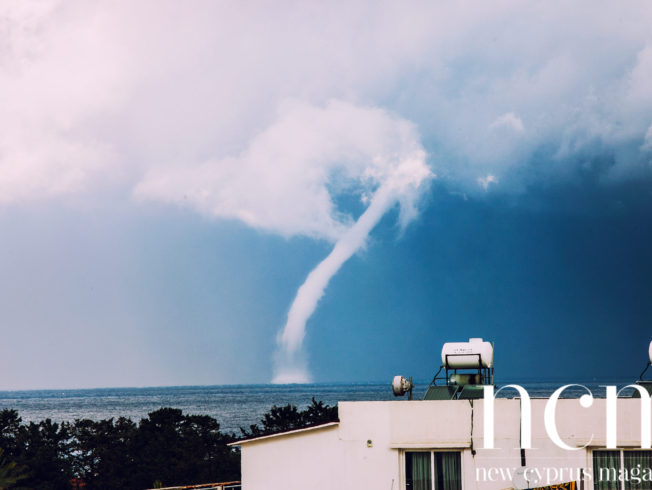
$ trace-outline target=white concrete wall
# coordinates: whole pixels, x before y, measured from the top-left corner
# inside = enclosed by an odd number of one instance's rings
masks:
[[[242,444],[243,490],[329,490],[364,489],[403,490],[403,450],[458,450],[462,452],[463,489],[468,490],[499,490],[512,487],[510,480],[478,481],[476,476],[491,467],[515,469],[521,466],[520,437],[520,399],[497,399],[495,403],[495,450],[484,449],[483,400],[437,401],[345,402],[339,404],[340,425],[289,435],[284,435]],[[576,399],[558,401],[557,424],[560,436],[568,445],[579,448],[571,452],[557,447],[549,439],[543,424],[546,399],[532,400],[532,448],[525,451],[526,466],[567,469],[592,467],[590,448],[603,448],[605,443],[605,400],[595,400],[592,407],[583,408]],[[618,437],[620,447],[640,447],[640,400],[621,398],[618,402]],[[552,482],[570,481],[570,473],[558,475]],[[582,447],[589,442],[588,450]]]
[[[243,489],[258,490],[270,490],[274,489],[285,490],[301,489],[328,490],[340,488],[338,482],[341,473],[342,449],[338,436],[337,425],[327,428],[248,443],[242,446],[242,460],[241,464]]]

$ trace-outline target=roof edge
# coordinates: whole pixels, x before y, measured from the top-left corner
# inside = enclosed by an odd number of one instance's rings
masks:
[[[339,422],[331,422],[315,426],[303,428],[261,436],[253,438],[236,441],[228,444],[229,447],[239,446],[250,443],[268,439],[292,435],[306,432],[320,430],[333,427],[339,425]]]

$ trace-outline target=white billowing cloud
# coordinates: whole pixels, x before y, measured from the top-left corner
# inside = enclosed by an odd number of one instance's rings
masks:
[[[652,151],[652,126],[651,124],[645,135],[643,145],[641,146],[641,150],[646,151]]]
[[[332,240],[338,239],[351,223],[351,217],[337,209],[332,196],[345,192],[370,192],[396,173],[397,158],[423,151],[414,125],[379,109],[362,108],[340,101],[331,101],[324,108],[293,101],[282,104],[277,120],[253,138],[247,148],[239,154],[218,160],[210,160],[195,166],[184,165],[153,168],[135,189],[137,197],[160,200],[188,206],[210,216],[240,220],[253,227],[288,236],[302,234]],[[402,218],[405,223],[415,215],[417,194],[405,193],[399,197]]]
[[[636,63],[630,74],[628,92],[628,97],[639,102],[652,103],[652,83],[649,82],[652,80],[652,41],[643,47],[637,54]]]
[[[512,112],[503,114],[499,117],[489,125],[489,129],[503,128],[507,128],[512,130],[517,133],[522,133],[524,130],[524,126],[522,120]]]
[[[486,191],[490,185],[491,184],[496,184],[500,181],[494,176],[490,174],[489,174],[484,177],[480,177],[477,179],[477,183]]]
[[[37,134],[16,134],[10,130],[0,137],[0,153],[2,157],[0,164],[0,205],[21,201],[30,201],[36,199],[68,195],[79,191],[87,185],[89,180],[94,179],[105,162],[103,155],[107,150],[99,143],[80,144],[48,131]]]
[[[80,23],[56,2],[10,2],[0,4],[0,20],[4,42],[0,46],[0,206],[25,201],[67,195],[78,192],[106,174],[106,166],[112,155],[111,145],[98,135],[88,132],[84,126],[119,102],[120,76],[114,76],[110,65],[117,52],[111,44],[102,15],[98,13]],[[98,51],[105,56],[98,58]]]
[[[652,10],[646,1],[600,7],[586,1],[567,4],[502,1],[483,4],[416,2],[408,10],[392,1],[320,4],[306,1],[291,8],[269,4],[250,5],[197,1],[191,10],[175,0],[128,2],[77,2],[9,0],[0,4],[0,174],[0,205],[85,191],[107,183],[132,187],[162,167],[186,165],[200,175],[209,161],[218,162],[244,153],[264,128],[269,128],[283,111],[282,100],[296,100],[321,108],[334,99],[388,111],[416,125],[440,175],[453,192],[475,193],[477,174],[490,173],[503,181],[502,192],[522,189],[524,179],[574,174],[562,170],[594,151],[610,151],[627,176],[638,167],[639,147],[651,120]],[[538,165],[535,173],[526,171],[533,155],[550,157],[551,165]],[[519,178],[502,179],[511,172]],[[282,233],[294,233],[292,224]],[[315,227],[324,230],[328,222]]]

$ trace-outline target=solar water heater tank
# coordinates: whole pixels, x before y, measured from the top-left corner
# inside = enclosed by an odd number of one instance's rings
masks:
[[[485,341],[481,338],[472,338],[467,342],[451,342],[443,344],[441,355],[443,366],[447,369],[467,369],[480,367],[489,368],[493,368],[493,347],[491,343]],[[652,343],[650,349],[650,354],[652,359]]]

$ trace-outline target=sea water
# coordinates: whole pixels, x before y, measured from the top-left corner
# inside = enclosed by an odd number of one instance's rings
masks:
[[[184,386],[172,387],[75,389],[57,390],[0,391],[0,408],[16,409],[24,422],[39,421],[48,418],[58,422],[85,418],[95,420],[123,417],[129,418],[136,422],[146,417],[148,413],[163,407],[177,408],[188,414],[208,415],[218,420],[222,431],[239,433],[239,427],[248,428],[250,424],[257,423],[272,406],[295,405],[302,409],[311,403],[312,397],[329,405],[335,405],[340,401],[395,400],[389,383],[319,383],[317,384],[277,385],[268,384],[260,385]],[[513,381],[526,389],[531,397],[548,397],[556,389],[571,382]],[[602,386],[608,384],[623,386],[631,380],[592,381],[580,382],[590,389],[595,397],[604,397],[605,392]],[[428,381],[415,384],[414,399],[422,399],[428,385]],[[578,397],[585,393],[584,389],[576,386],[569,389],[564,393],[564,397]],[[517,394],[512,390],[503,390],[498,397],[512,397]],[[503,381],[498,386],[505,386],[510,381]]]

